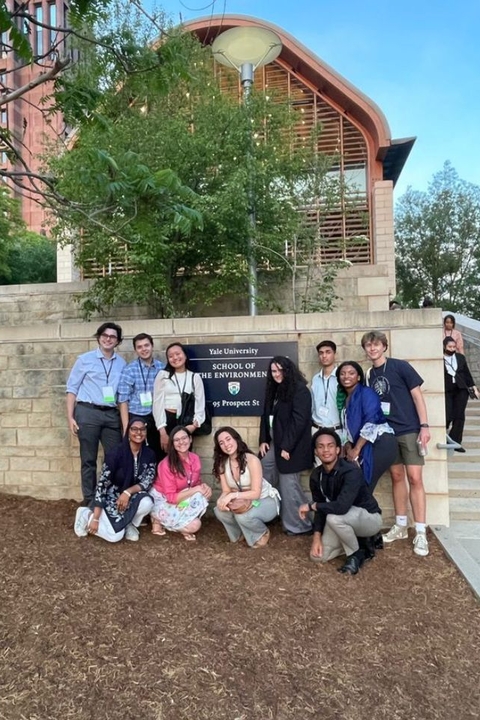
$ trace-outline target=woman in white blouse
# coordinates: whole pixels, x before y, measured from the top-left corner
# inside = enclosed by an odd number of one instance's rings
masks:
[[[279,513],[280,501],[279,493],[263,477],[261,461],[250,450],[237,431],[233,428],[226,426],[218,429],[214,437],[214,461],[213,474],[220,482],[222,491],[214,510],[216,517],[224,526],[230,540],[234,543],[244,539],[249,547],[256,548],[264,547],[269,541],[270,533],[266,523],[274,519]]]
[[[167,363],[165,369],[159,372],[154,382],[153,413],[156,425],[159,431],[162,450],[167,453],[169,435],[172,429],[182,422],[191,434],[205,422],[205,396],[203,382],[199,374],[191,372],[188,367],[188,358],[185,348],[180,342],[170,343],[166,350],[166,357]],[[182,416],[182,397],[185,398],[185,394],[194,394],[194,409],[192,421],[187,424]]]

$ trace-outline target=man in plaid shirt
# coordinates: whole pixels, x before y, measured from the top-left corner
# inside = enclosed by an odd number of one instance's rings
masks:
[[[133,338],[133,346],[137,355],[136,359],[127,365],[122,372],[118,388],[118,403],[120,411],[123,433],[125,433],[129,420],[139,419],[144,421],[147,426],[147,443],[154,451],[158,461],[163,455],[160,446],[159,433],[156,427],[152,412],[154,382],[158,372],[164,368],[164,363],[153,358],[154,344],[152,337],[146,333],[140,333]]]

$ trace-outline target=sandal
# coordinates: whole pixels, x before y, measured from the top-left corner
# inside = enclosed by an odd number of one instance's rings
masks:
[[[252,547],[256,549],[261,548],[267,545],[269,541],[270,537],[270,531],[267,529],[265,533],[256,541]]]
[[[192,542],[196,541],[196,537],[195,534],[189,533],[181,533],[183,537],[186,541]]]
[[[158,520],[153,520],[152,518],[152,528],[151,533],[155,535],[162,536],[166,535],[166,531]]]

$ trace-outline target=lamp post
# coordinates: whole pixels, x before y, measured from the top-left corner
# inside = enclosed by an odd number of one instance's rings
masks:
[[[212,44],[212,50],[214,58],[219,63],[235,69],[240,75],[244,104],[248,103],[254,78],[254,73],[257,68],[268,64],[277,58],[283,46],[277,34],[268,29],[260,27],[236,27],[228,30],[219,35]],[[248,239],[249,295],[249,315],[254,317],[257,313],[257,269],[253,249],[253,232],[255,228],[255,222],[254,195],[252,186],[249,199],[250,204],[249,217],[251,229],[251,233]]]

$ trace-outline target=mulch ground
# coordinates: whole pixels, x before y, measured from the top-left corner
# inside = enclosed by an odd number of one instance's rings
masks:
[[[351,579],[336,572],[340,559],[320,568],[308,561],[309,538],[286,538],[277,524],[272,529],[272,541],[263,551],[228,543],[222,527],[212,518],[207,519],[195,545],[177,536],[155,537],[142,527],[140,542],[111,545],[92,537],[77,539],[73,533],[74,503],[67,501],[51,503],[0,495],[1,561],[0,592],[0,719],[5,720],[280,720],[414,720],[479,718],[480,609],[473,595],[432,536],[430,557],[415,558],[409,542],[399,542],[382,552]]]

